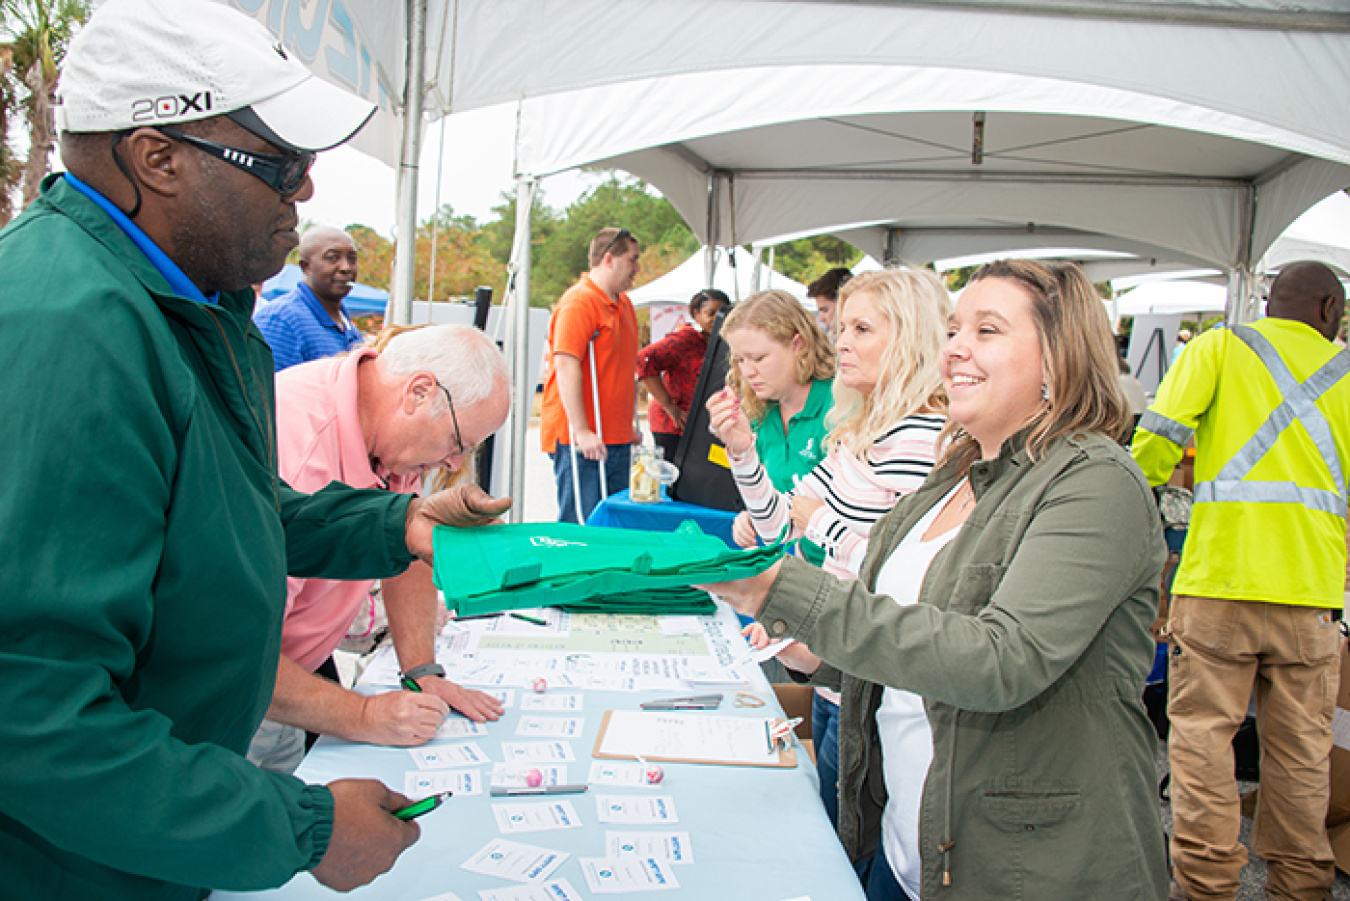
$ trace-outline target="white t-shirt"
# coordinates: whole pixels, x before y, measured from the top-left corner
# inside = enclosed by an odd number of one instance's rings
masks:
[[[932,757],[932,736],[921,697],[910,692],[887,687],[875,716],[882,749],[884,778],[888,797],[882,820],[882,841],[887,859],[899,884],[912,899],[920,896],[921,868],[919,853],[919,817],[923,787]],[[934,558],[961,530],[958,526],[927,541],[921,539],[949,499],[965,484],[963,480],[929,511],[902,540],[878,572],[876,592],[890,596],[898,605],[907,606],[917,602],[923,580]]]

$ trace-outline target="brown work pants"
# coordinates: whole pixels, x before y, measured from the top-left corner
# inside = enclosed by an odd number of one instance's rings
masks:
[[[1334,861],[1324,825],[1328,805],[1332,715],[1337,691],[1340,630],[1326,609],[1176,595],[1170,612],[1169,705],[1174,877],[1189,899],[1235,899],[1247,853],[1239,842],[1240,813],[1231,741],[1246,714],[1254,690],[1261,752],[1261,789],[1254,822],[1253,850],[1268,863],[1268,897],[1293,901],[1321,901],[1334,880]]]

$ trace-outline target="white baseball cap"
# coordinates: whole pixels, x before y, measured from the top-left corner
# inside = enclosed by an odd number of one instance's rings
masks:
[[[222,3],[205,0],[109,0],[97,9],[71,42],[58,84],[57,128],[72,132],[109,132],[140,127],[181,123],[227,114],[243,126],[284,149],[316,151],[332,148],[351,138],[374,114],[376,106],[313,75],[261,23]]]

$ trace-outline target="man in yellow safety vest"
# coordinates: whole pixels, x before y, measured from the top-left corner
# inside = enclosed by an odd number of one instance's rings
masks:
[[[1346,567],[1346,462],[1350,460],[1350,356],[1333,344],[1345,310],[1345,291],[1331,270],[1318,262],[1287,265],[1271,286],[1266,320],[1198,335],[1171,369],[1133,437],[1133,455],[1153,486],[1164,484],[1193,436],[1196,448],[1194,509],[1170,607],[1169,705],[1175,899],[1234,899],[1247,852],[1239,842],[1240,814],[1231,741],[1256,696],[1262,786],[1254,823],[1253,848],[1268,864],[1268,897],[1322,901],[1335,879],[1333,858],[1324,826],[1329,790],[1328,773]]]

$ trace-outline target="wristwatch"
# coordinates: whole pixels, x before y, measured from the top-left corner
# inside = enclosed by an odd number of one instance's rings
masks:
[[[401,674],[403,678],[414,682],[419,679],[426,676],[435,676],[444,677],[446,672],[443,666],[437,663],[418,665]]]

